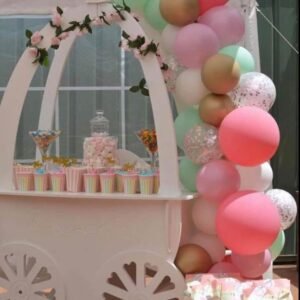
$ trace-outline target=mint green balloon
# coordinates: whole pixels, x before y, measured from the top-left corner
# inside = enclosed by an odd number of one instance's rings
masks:
[[[137,10],[138,11],[143,11],[144,8],[147,2],[152,0],[125,0],[126,5],[128,5],[133,11]],[[123,0],[113,0],[113,3],[117,5],[123,5]]]
[[[159,31],[161,31],[166,27],[167,23],[163,18],[160,11],[160,0],[149,0],[147,4],[145,5],[144,12],[145,17],[149,24],[154,28]]]
[[[180,178],[181,182],[186,189],[191,192],[195,192],[197,191],[196,184],[196,178],[198,173],[201,168],[200,166],[195,164],[190,160],[188,158],[184,157],[180,162],[179,166],[179,170]]]
[[[285,244],[285,234],[283,230],[281,230],[277,237],[277,238],[270,248],[269,248],[272,258],[273,261],[279,256],[283,249]]]
[[[223,54],[231,57],[236,61],[239,63],[240,67],[241,74],[242,74],[255,71],[255,61],[253,55],[246,49],[240,46],[236,45],[232,45],[224,48],[219,51],[220,54]]]
[[[190,107],[178,115],[175,121],[175,128],[177,144],[183,151],[184,147],[184,138],[186,134],[192,127],[202,124],[202,122],[199,116],[198,110],[193,107]]]

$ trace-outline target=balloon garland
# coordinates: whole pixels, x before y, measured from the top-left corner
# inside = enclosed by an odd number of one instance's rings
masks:
[[[180,179],[184,187],[191,192],[199,192],[199,198],[194,204],[192,216],[197,233],[190,238],[190,243],[180,248],[175,262],[183,273],[238,273],[247,278],[256,278],[261,276],[283,249],[285,240],[284,231],[292,225],[297,215],[297,207],[294,198],[288,193],[279,189],[266,192],[272,183],[273,171],[268,161],[274,156],[279,146],[280,134],[277,123],[268,112],[272,107],[276,98],[276,88],[271,79],[264,74],[255,72],[255,59],[248,50],[238,45],[245,35],[245,22],[239,10],[229,5],[227,0],[146,0],[143,11],[145,18],[152,27],[161,33],[161,44],[165,53],[173,58],[182,69],[175,82],[175,96],[178,102],[188,108],[180,112],[175,121],[175,129],[178,147],[184,151],[186,156],[180,163]],[[225,247],[232,251],[232,258],[225,258]],[[140,0],[130,0],[137,4]]]

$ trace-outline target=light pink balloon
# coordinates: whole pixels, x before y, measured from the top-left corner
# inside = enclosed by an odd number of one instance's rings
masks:
[[[200,195],[206,199],[211,201],[218,202],[222,201],[228,196],[238,191],[240,187],[240,177],[239,173],[234,164],[228,161],[224,160],[216,160],[205,164],[199,173],[198,173],[196,181],[197,189]]]
[[[205,249],[210,256],[213,262],[214,264],[223,260],[225,256],[225,247],[224,245],[217,236],[205,234],[200,232],[195,235],[194,235],[190,241],[190,243],[198,245]]]
[[[222,202],[218,209],[216,220],[216,227],[218,236],[227,248],[240,255],[254,255],[260,253],[271,246],[276,239],[280,230],[280,221],[277,209],[267,196],[262,193],[260,193],[249,191],[240,191],[230,196]]]
[[[200,68],[207,59],[211,56],[217,53],[220,47],[220,43],[218,38],[215,32],[209,27],[205,25],[201,24],[194,23],[189,25],[188,25],[179,30],[175,42],[174,52],[180,64],[186,67],[191,68]]]
[[[212,266],[212,267],[208,272],[208,273],[217,274],[240,274],[240,272],[238,268],[236,266],[229,262],[220,262],[216,264]]]
[[[192,211],[192,217],[195,227],[200,231],[206,234],[211,235],[216,235],[216,221],[215,223],[217,211],[218,206],[215,204],[211,202],[200,199],[197,199],[193,206]]]
[[[232,253],[232,260],[233,264],[237,267],[241,274],[243,276],[246,278],[253,279],[257,278],[264,274],[267,271],[271,264],[272,260],[271,254],[269,250],[266,250],[258,254],[249,256],[244,256],[234,253]]]
[[[233,7],[225,6],[220,6],[213,8],[208,11],[204,14],[198,18],[198,22],[206,25],[212,28],[217,35],[220,41],[222,47],[234,44],[240,42],[243,37],[245,33],[245,23],[243,18],[239,10]]]

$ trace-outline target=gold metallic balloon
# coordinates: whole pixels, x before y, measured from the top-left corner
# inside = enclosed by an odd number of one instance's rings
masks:
[[[218,127],[219,127],[223,120],[229,113],[235,109],[235,106],[231,99],[228,95],[209,94],[202,99],[199,105],[199,115],[201,119],[202,120],[206,123],[213,126]]]
[[[208,59],[203,66],[202,71],[202,80],[207,89],[216,94],[225,94],[229,92],[235,88],[239,82],[240,76],[240,67],[237,61],[230,57],[222,54],[216,54]]]
[[[192,244],[188,244],[179,248],[175,261],[175,264],[177,267],[184,275],[189,274],[203,273],[207,273],[213,264],[211,258],[207,252],[201,247],[197,245]]]
[[[194,22],[198,17],[200,13],[199,3],[198,0],[160,0],[160,8],[161,14],[166,21],[170,24],[178,26],[184,26]]]

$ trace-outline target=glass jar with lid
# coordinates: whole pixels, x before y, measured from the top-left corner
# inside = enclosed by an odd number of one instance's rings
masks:
[[[96,116],[92,119],[90,120],[91,136],[100,136],[105,135],[105,136],[109,135],[109,120],[104,116],[104,112],[101,110],[97,110],[96,112]]]

